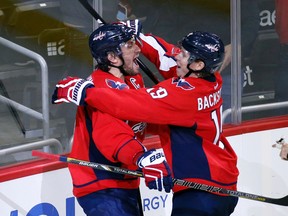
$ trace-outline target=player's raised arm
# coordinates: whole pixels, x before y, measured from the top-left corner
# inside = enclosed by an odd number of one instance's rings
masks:
[[[183,88],[176,87],[179,81],[175,80],[175,87],[173,91],[168,91],[165,87],[165,85],[170,85],[173,79],[163,82],[163,85],[158,85],[153,88],[144,88],[136,90],[132,89],[119,91],[120,90],[101,88],[90,88],[93,87],[90,83],[77,78],[70,77],[69,79],[63,80],[58,84],[54,93],[52,101],[54,103],[59,101],[64,102],[72,102],[78,105],[83,105],[87,104],[100,110],[108,113],[120,119],[127,119],[135,121],[145,121],[149,120],[150,123],[182,125],[183,126],[189,126],[193,125],[194,117],[193,117],[196,111],[196,99],[193,99],[189,93],[185,92],[189,83],[185,83],[181,81]],[[78,80],[74,83],[71,79]],[[188,97],[184,101],[183,97]],[[183,113],[179,112],[179,110],[183,110]],[[187,116],[182,114],[187,113]]]

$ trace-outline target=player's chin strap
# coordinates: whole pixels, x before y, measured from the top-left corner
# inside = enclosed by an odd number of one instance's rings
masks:
[[[116,68],[118,68],[124,76],[129,76],[129,75],[125,70],[123,66],[124,66],[124,60],[121,54],[119,55],[118,55],[122,62],[123,63],[119,66],[112,65],[109,61],[108,66]]]
[[[188,63],[187,66],[188,71],[184,77],[185,78],[189,77],[192,73],[198,74],[197,75],[197,77],[202,78],[206,77],[211,75],[211,74],[204,71],[204,68],[200,70],[196,71],[197,70],[192,70],[190,67],[191,63]]]
[[[125,70],[123,67],[124,65],[124,59],[123,61],[122,57],[120,57],[122,60],[123,64],[119,66],[117,66],[109,64],[110,67],[118,68],[124,76],[129,76],[129,75]]]
[[[187,67],[188,71],[184,77],[185,78],[189,77],[192,73],[196,73],[198,72],[191,69],[190,68],[191,63],[189,63],[188,65],[187,63]]]

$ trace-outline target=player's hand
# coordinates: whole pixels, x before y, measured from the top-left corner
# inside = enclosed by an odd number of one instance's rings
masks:
[[[286,160],[288,160],[288,144],[286,143],[284,138],[280,138],[277,142],[276,140],[276,143],[271,146],[275,148],[281,149],[280,154],[281,159]]]
[[[288,160],[288,144],[283,144],[281,148],[280,155],[280,157],[284,160]]]
[[[153,149],[146,152],[138,158],[137,165],[141,168],[144,175],[145,181],[146,186],[150,189],[158,189],[156,190],[161,191],[164,189],[168,193],[170,192],[173,186],[170,169],[167,163],[162,149]]]
[[[122,21],[118,23],[121,24],[125,25],[130,28],[133,29],[135,35],[138,37],[142,30],[142,25],[141,21],[137,20],[139,19],[135,19],[133,20]]]
[[[77,105],[84,105],[84,101],[86,94],[86,89],[90,87],[94,87],[92,81],[86,80],[76,77],[68,77],[56,83],[56,87],[52,96],[52,104],[57,104],[65,102],[68,103],[72,102],[76,104]]]

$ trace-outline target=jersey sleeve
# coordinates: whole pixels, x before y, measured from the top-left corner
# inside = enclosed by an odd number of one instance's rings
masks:
[[[125,120],[141,121],[158,124],[170,124],[182,126],[192,126],[195,120],[194,119],[197,108],[196,98],[192,98],[190,93],[175,87],[166,88],[158,84],[153,88],[146,89],[144,88],[136,90],[132,89],[120,91],[112,89],[94,88],[87,89],[85,101],[91,106],[108,113],[118,118]],[[171,80],[167,80],[165,81],[168,86]]]
[[[159,72],[163,77],[165,79],[167,79],[176,76],[176,68],[177,64],[176,63],[175,56],[180,52],[179,48],[172,44],[167,43],[166,41],[159,37],[155,36],[151,34],[143,35],[145,34],[140,34],[140,37],[142,42],[141,53],[150,61],[155,65]]]
[[[145,147],[134,137],[134,133],[130,127],[123,121],[116,118],[106,113],[98,111],[99,112],[93,112],[92,115],[93,123],[92,127],[98,130],[93,130],[92,134],[93,140],[95,144],[99,150],[105,157],[111,161],[116,162],[121,162],[128,165],[133,165],[135,159],[134,157],[140,153],[142,153],[145,151]]]

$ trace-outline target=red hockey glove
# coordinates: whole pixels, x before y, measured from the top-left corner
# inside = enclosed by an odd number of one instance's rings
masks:
[[[142,170],[144,175],[145,181],[146,186],[150,189],[157,189],[158,191],[162,191],[163,187],[168,194],[170,192],[173,186],[170,169],[167,163],[162,149],[153,149],[146,152],[138,158],[137,163],[137,164]]]
[[[90,87],[94,87],[94,85],[92,81],[81,79],[77,77],[68,77],[56,83],[56,87],[52,96],[52,104],[57,104],[65,102],[68,103],[72,102],[76,104],[77,105],[84,105],[84,101],[86,94],[86,89]]]

